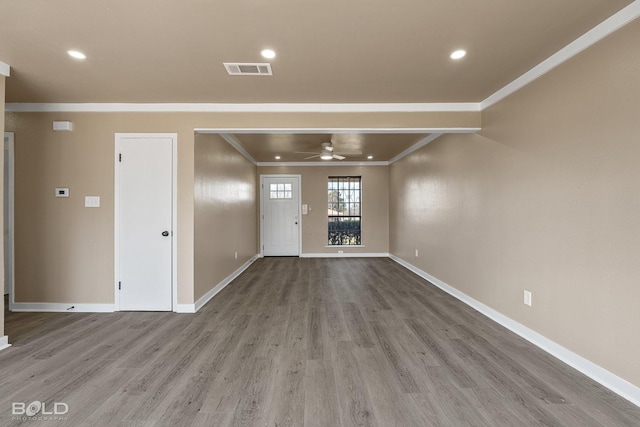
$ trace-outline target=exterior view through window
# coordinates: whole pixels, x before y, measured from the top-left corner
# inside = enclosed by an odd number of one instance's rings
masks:
[[[334,176],[328,178],[328,245],[332,246],[355,245],[361,245],[361,176]]]
[[[292,183],[270,183],[269,194],[270,199],[292,199],[293,192],[292,191]]]

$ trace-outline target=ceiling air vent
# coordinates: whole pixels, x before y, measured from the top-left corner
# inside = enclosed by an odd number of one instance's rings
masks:
[[[229,75],[250,75],[271,76],[272,74],[271,65],[268,63],[223,63]]]

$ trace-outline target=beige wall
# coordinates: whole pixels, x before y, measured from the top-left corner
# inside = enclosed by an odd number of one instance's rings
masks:
[[[391,252],[459,290],[640,387],[640,341],[638,337],[640,289],[640,219],[640,145],[638,137],[640,61],[636,51],[640,33],[640,20],[621,30],[483,113],[483,129],[478,135],[452,135],[441,138],[390,167],[391,213],[390,225]],[[523,289],[533,291],[533,307],[523,305]]]
[[[114,262],[114,133],[119,132],[178,132],[178,302],[193,303],[193,127],[180,118],[169,115],[135,114],[106,114],[8,113],[7,128],[15,133],[15,258],[16,302],[77,303],[113,304]],[[52,120],[72,120],[74,128],[72,132],[52,132]],[[97,209],[84,209],[84,195],[101,196],[101,207]],[[54,197],[54,187],[70,187],[69,199]]]
[[[234,148],[218,135],[195,135],[195,177],[194,200],[195,218],[194,222],[195,264],[194,268],[195,294],[196,300],[209,291],[258,253],[256,225],[257,200],[256,195],[256,166],[245,158]]]
[[[310,212],[302,217],[302,253],[337,253],[339,249],[347,253],[389,253],[388,198],[388,166],[337,166],[315,167],[277,166],[259,166],[257,174],[301,174],[302,186],[302,203],[310,205],[312,208]],[[365,247],[351,248],[327,248],[328,241],[327,228],[327,180],[329,176],[362,176],[362,243]]]

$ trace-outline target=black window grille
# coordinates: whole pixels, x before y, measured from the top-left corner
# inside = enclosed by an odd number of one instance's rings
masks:
[[[328,178],[328,244],[331,246],[336,245],[361,245],[361,176],[332,176]]]

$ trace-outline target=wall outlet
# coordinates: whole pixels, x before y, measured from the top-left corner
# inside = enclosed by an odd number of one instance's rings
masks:
[[[530,291],[524,290],[524,304],[528,306],[532,306],[532,294]]]
[[[237,261],[238,258],[238,253],[236,250],[234,256]]]
[[[343,254],[344,253],[343,250],[338,250],[338,254]]]
[[[419,257],[419,251],[417,248],[415,251],[415,257]]]

